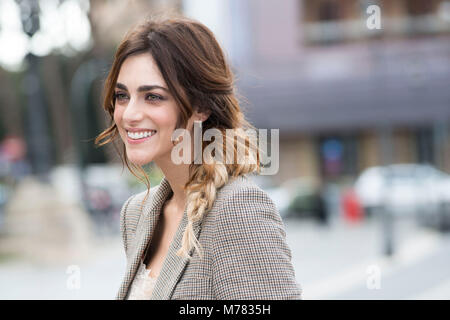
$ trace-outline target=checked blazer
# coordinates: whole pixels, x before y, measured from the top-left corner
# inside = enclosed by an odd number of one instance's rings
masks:
[[[223,187],[217,190],[216,199],[210,211],[206,214],[201,222],[194,222],[194,232],[203,249],[202,259],[194,249],[190,250],[191,262],[186,258],[177,256],[176,252],[180,248],[184,231],[188,221],[186,211],[171,242],[150,299],[165,300],[172,299],[193,300],[268,299],[277,300],[302,299],[300,285],[296,282],[294,269],[291,263],[291,251],[287,244],[284,226],[278,211],[269,196],[246,175],[231,178]],[[149,198],[140,206],[147,191],[131,196],[123,205],[120,216],[120,228],[127,261],[126,271],[116,297],[119,300],[127,299],[127,295],[144,254],[150,242],[163,205],[173,191],[165,176],[159,185],[151,188]]]

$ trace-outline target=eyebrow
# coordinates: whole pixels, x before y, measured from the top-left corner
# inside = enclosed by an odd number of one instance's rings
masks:
[[[155,89],[161,89],[165,91],[169,92],[167,88],[157,85],[141,85],[143,86],[139,86],[137,90],[139,92],[146,92]],[[116,83],[116,88],[117,88],[128,91],[128,90],[127,86],[121,83]]]

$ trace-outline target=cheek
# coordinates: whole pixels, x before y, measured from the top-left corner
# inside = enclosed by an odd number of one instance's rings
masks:
[[[120,130],[120,124],[122,119],[123,111],[119,108],[116,107],[114,111],[113,117],[114,119],[115,124],[119,127]]]
[[[115,123],[118,130],[119,135],[123,138],[124,138],[124,131],[122,127],[121,128],[121,124],[123,112],[120,108],[115,108],[113,116],[114,123]]]
[[[170,110],[170,112],[165,111],[160,113],[156,115],[154,115],[153,119],[164,133],[166,133],[163,135],[168,135],[170,136],[175,129],[177,121],[177,114],[173,111],[175,110]]]
[[[118,109],[119,108],[115,108],[113,116],[114,120],[115,123],[118,124],[119,116],[121,119],[121,115],[118,114],[120,113]]]

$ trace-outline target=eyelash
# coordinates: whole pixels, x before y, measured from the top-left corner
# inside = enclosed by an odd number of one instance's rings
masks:
[[[153,98],[149,100],[151,101],[161,100],[160,101],[164,100],[164,98],[158,95],[154,94],[150,94],[146,95],[146,101],[148,97],[153,97]],[[126,96],[126,94],[122,93],[114,93],[114,96],[113,96],[115,100],[123,100],[123,97],[120,96]]]

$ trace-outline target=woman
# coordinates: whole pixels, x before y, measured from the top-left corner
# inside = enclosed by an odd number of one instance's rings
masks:
[[[244,130],[255,128],[245,120],[234,93],[233,75],[213,34],[201,23],[185,18],[173,18],[159,21],[147,20],[128,32],[119,46],[111,69],[105,83],[104,108],[111,117],[111,126],[97,137],[96,143],[102,145],[121,137],[123,149],[122,160],[133,173],[152,161],[162,170],[164,177],[159,185],[151,188],[146,177],[148,190],[130,197],[123,206],[120,217],[121,232],[127,260],[126,274],[115,299],[301,299],[301,294],[291,262],[291,252],[285,241],[284,225],[274,204],[267,194],[249,179],[248,174],[260,173],[258,146]],[[223,134],[223,153],[218,149],[199,158],[195,154],[196,147],[205,152],[208,145],[202,135],[209,129]],[[226,146],[237,152],[244,142],[249,145],[243,161],[236,161]],[[226,129],[233,129],[240,139],[226,139]],[[187,163],[173,160],[182,154]],[[194,132],[201,127],[200,139]],[[184,148],[179,152],[174,152],[182,143]]]

